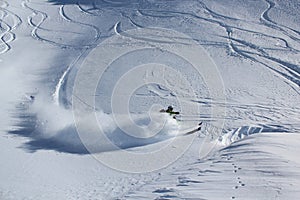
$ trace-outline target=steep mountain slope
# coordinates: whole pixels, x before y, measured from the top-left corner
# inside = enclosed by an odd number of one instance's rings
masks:
[[[299,94],[300,78],[300,48],[299,1],[260,0],[248,1],[227,0],[223,1],[193,0],[180,1],[138,0],[121,1],[117,0],[0,0],[0,60],[1,106],[0,128],[1,164],[0,199],[198,199],[296,199],[299,195],[299,163],[297,159],[300,124]],[[181,113],[176,120],[157,111],[172,104]],[[194,135],[182,136],[188,128],[193,128],[203,120],[202,131]],[[147,171],[147,173],[125,173],[117,170],[132,172]],[[146,156],[147,160],[138,159],[140,155]]]

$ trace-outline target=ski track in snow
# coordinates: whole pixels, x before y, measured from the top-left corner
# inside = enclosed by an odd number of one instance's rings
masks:
[[[31,4],[35,4],[28,0],[23,0],[22,5],[23,7],[32,11],[32,15],[28,16],[28,24],[33,28],[31,32],[31,36],[35,39],[44,42],[57,46],[61,48],[65,48],[77,50],[86,49],[91,48],[96,45],[97,41],[100,37],[100,29],[92,24],[89,24],[77,21],[68,16],[66,12],[65,11],[65,5],[60,6],[59,9],[59,14],[61,18],[70,23],[72,23],[82,27],[86,27],[90,29],[94,32],[94,37],[86,44],[71,45],[66,43],[62,43],[45,37],[40,36],[39,31],[42,30],[62,37],[61,40],[68,39],[64,37],[64,33],[71,33],[73,32],[61,31],[52,30],[45,28],[43,28],[43,25],[49,17],[48,16],[46,12],[39,11],[39,10],[34,8]],[[38,23],[34,23],[34,19],[38,19]],[[70,6],[71,8],[75,8],[75,6]],[[75,32],[72,34],[81,34]]]
[[[0,55],[5,53],[9,51],[11,48],[10,44],[9,43],[13,42],[16,38],[16,36],[14,32],[13,31],[19,27],[22,23],[22,21],[20,17],[14,13],[10,11],[9,11],[8,7],[10,6],[8,2],[6,1],[1,0],[0,3],[0,32],[0,42],[1,40],[0,49]],[[8,21],[6,20],[10,18],[11,18],[13,22],[12,24],[10,19],[10,21]]]
[[[40,37],[37,32],[40,27],[48,17],[48,15],[44,12],[42,12],[32,8],[28,5],[30,2],[30,0],[23,0],[22,2],[22,6],[32,11],[32,14],[29,16],[28,17],[27,21],[29,25],[33,28],[31,32],[31,36],[35,39],[41,41],[46,41],[50,43],[57,44],[54,42]],[[37,24],[35,24],[32,22],[34,17],[39,19]]]
[[[267,1],[268,7],[263,13],[262,12],[261,19],[265,25],[270,27],[271,28],[276,29],[282,32],[289,37],[294,40],[299,41],[300,41],[299,35],[300,37],[300,32],[296,30],[295,30],[283,25],[280,25],[273,21],[269,16],[269,12],[276,6],[275,2],[269,0],[265,0],[266,3]],[[296,34],[298,36],[293,36]],[[293,33],[290,33],[291,32]]]
[[[65,6],[60,6],[59,12],[61,17],[67,21],[77,24],[84,26],[86,26],[90,28],[94,31],[95,35],[94,36],[94,40],[90,40],[92,41],[90,43],[95,45],[98,40],[99,40],[101,33],[100,34],[100,29],[98,27],[91,24],[88,24],[76,21],[67,16],[66,12],[65,11]]]
[[[61,5],[59,8],[59,13],[62,18],[67,21],[73,23],[78,24],[82,26],[86,26],[90,28],[94,31],[95,35],[94,34],[94,39],[90,41],[90,43],[91,45],[86,46],[86,49],[92,48],[92,47],[97,45],[97,41],[100,39],[101,35],[100,29],[97,26],[90,24],[79,22],[72,19],[66,14],[65,9],[65,5]],[[55,90],[53,94],[53,97],[55,104],[59,105],[60,99],[66,98],[65,97],[65,95],[60,96],[60,93],[62,93],[65,91],[61,91],[61,89],[63,85],[66,81],[68,74],[72,68],[84,53],[82,53],[78,58],[74,59],[74,60],[66,69],[63,73],[58,82],[56,86]],[[83,10],[83,9],[78,2],[77,5],[78,9],[86,14],[91,14],[88,12]]]
[[[85,3],[85,0],[80,0],[76,3],[78,8],[81,12],[82,12],[88,15],[95,16],[99,16],[99,11],[100,13],[101,9],[99,9],[96,5],[95,1],[92,2],[92,5],[86,5],[82,4]],[[84,7],[88,6],[87,7],[87,8]]]

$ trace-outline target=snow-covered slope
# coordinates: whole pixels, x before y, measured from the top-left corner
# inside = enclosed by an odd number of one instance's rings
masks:
[[[213,155],[206,159],[192,160],[183,160],[180,162],[186,162],[184,166],[174,167],[169,171],[164,173],[154,182],[147,184],[123,197],[125,199],[224,199],[297,199],[299,196],[299,188],[300,184],[299,175],[299,150],[295,141],[299,141],[299,134],[285,134],[265,133],[259,135],[247,137],[248,138],[221,149]]]
[[[300,164],[297,157],[300,127],[300,89],[300,51],[299,2],[295,0],[286,1],[268,0],[240,1],[236,0],[215,1],[205,0],[168,1],[152,0],[0,0],[0,105],[0,155],[1,159],[0,178],[0,199],[221,199],[296,199],[299,195],[299,182]],[[157,112],[171,104],[183,114],[178,117],[178,122],[168,116]],[[204,122],[201,132],[193,135],[182,136],[188,128],[196,126],[200,120]],[[124,173],[117,170],[137,173]]]

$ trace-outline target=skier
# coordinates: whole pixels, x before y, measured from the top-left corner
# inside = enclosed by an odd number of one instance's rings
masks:
[[[173,107],[172,106],[168,106],[167,110],[163,109],[159,111],[165,113],[169,113],[172,117],[173,116],[174,119],[176,119],[176,115],[181,114],[178,112],[173,111]]]
[[[175,116],[180,114],[180,112],[173,111],[173,107],[171,106],[167,106],[169,107],[165,110],[166,109],[161,109],[160,112],[163,113],[169,113],[171,117],[172,115],[173,117],[173,118],[177,120],[176,118],[177,117]],[[192,134],[201,130],[202,122],[198,123],[198,124],[196,128],[194,128],[186,130],[185,130],[186,132],[182,135],[187,135]]]

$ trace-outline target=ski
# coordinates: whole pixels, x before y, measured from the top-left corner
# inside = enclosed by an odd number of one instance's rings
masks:
[[[182,135],[189,135],[197,132],[201,130],[201,128],[202,122],[200,122],[197,127],[191,130],[189,130]]]

